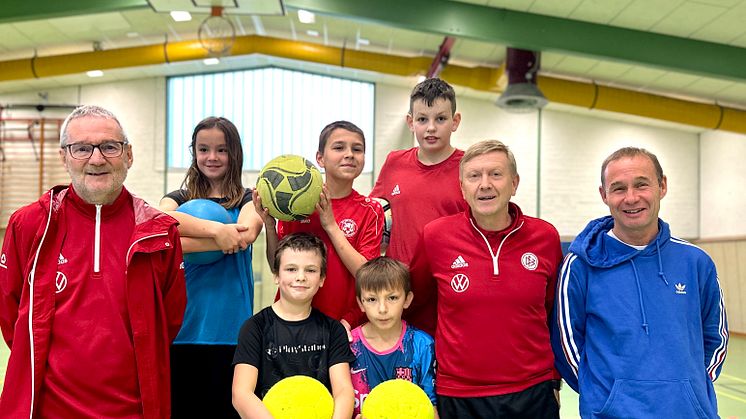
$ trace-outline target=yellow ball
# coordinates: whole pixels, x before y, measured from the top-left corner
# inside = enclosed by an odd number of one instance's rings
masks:
[[[434,406],[425,392],[418,386],[412,382],[400,379],[396,379],[383,382],[374,388],[363,402],[361,414],[367,419],[434,419]]]
[[[298,375],[285,378],[273,385],[262,400],[264,404],[275,419],[331,419],[334,408],[334,402],[332,396],[324,385],[316,379],[306,376]]]
[[[320,172],[311,162],[300,156],[294,155],[281,155],[268,162],[260,172],[257,181],[257,191],[261,199],[263,207],[268,209],[271,216],[277,219],[288,221],[305,219],[314,212],[317,203],[322,189],[323,181]]]

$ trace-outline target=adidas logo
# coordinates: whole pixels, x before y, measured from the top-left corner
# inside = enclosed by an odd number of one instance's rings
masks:
[[[67,263],[68,261],[60,252],[58,259],[58,265],[61,265]]]
[[[464,268],[469,266],[468,264],[460,254],[453,262],[451,266],[452,269],[460,268]]]
[[[398,183],[394,188],[391,193],[391,196],[398,195],[401,193],[400,190]]]
[[[686,293],[686,285],[681,283],[676,283],[675,286],[676,291],[675,292],[676,294],[685,295]]]

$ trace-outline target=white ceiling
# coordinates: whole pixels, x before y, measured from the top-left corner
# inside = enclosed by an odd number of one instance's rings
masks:
[[[614,26],[746,48],[746,1],[728,0],[458,0],[461,2]],[[93,50],[94,46],[110,49],[163,43],[167,39],[173,41],[196,39],[199,25],[209,15],[195,14],[190,22],[174,22],[170,15],[145,8],[35,20],[20,20],[0,24],[0,61],[31,57],[35,52],[40,56],[66,54]],[[397,28],[345,17],[317,15],[315,24],[299,23],[296,10],[288,7],[285,16],[226,14],[234,25],[239,36],[255,34],[317,43],[406,56],[434,56],[443,39],[442,35]],[[542,74],[580,79],[618,87],[746,108],[746,82],[661,69],[648,66],[545,50],[542,54]],[[15,81],[0,81],[0,92],[41,89],[132,78],[191,73],[270,64],[278,64],[337,73],[351,77],[347,70],[266,57],[233,57],[222,60],[220,65],[208,68],[200,61],[108,70],[101,79],[91,79],[83,74]],[[506,45],[458,38],[451,52],[451,63],[468,66],[499,66],[505,58]],[[354,76],[369,80],[398,79],[354,70]],[[308,31],[318,31],[318,36],[309,35]],[[368,45],[358,42],[361,38],[368,41]]]

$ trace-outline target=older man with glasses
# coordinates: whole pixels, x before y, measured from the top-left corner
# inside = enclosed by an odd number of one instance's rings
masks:
[[[0,406],[0,417],[123,417],[165,418],[170,416],[169,345],[179,330],[186,300],[181,251],[176,221],[128,192],[122,184],[133,161],[132,148],[118,119],[108,110],[95,106],[81,106],[73,111],[62,125],[60,157],[71,178],[71,185],[54,187],[36,202],[20,209],[11,216],[0,255],[0,329],[11,350]]]

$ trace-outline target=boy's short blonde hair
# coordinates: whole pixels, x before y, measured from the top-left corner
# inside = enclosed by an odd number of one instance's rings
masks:
[[[383,256],[379,256],[367,262],[357,271],[356,278],[356,294],[359,299],[364,291],[379,292],[385,290],[389,290],[402,289],[407,295],[411,290],[411,284],[409,270],[404,264],[394,259]]]

